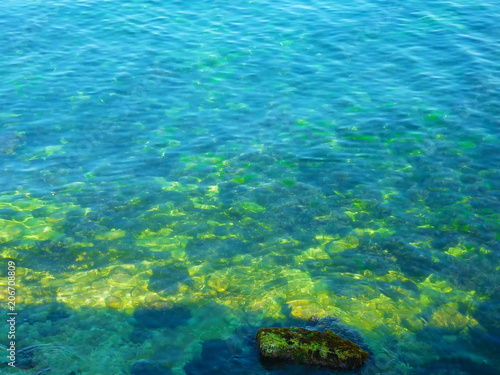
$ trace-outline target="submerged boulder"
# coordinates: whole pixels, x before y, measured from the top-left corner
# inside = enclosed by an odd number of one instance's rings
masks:
[[[291,362],[311,366],[318,366],[338,370],[353,370],[362,366],[368,360],[369,355],[357,345],[350,341],[342,338],[330,330],[325,330],[325,332],[315,331],[302,328],[263,328],[258,331],[256,337],[258,346],[261,356],[264,360],[271,361]]]

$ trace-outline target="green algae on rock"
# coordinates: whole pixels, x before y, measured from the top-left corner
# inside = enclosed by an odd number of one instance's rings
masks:
[[[357,345],[348,340],[347,341],[328,329],[323,332],[293,327],[291,328],[266,328],[260,329],[257,333],[256,338],[261,356],[264,360],[281,361],[285,361],[314,366],[319,366],[339,370],[353,370],[362,366],[370,356]]]

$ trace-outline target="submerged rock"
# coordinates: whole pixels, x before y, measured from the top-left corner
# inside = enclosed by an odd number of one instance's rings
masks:
[[[353,370],[362,366],[368,360],[369,355],[357,345],[350,341],[342,338],[330,330],[325,330],[325,332],[315,331],[302,328],[265,328],[259,330],[256,337],[258,346],[261,356],[264,360],[292,362],[307,365],[324,367],[339,370]]]
[[[105,300],[106,307],[116,309],[120,309],[123,307],[123,303],[121,299],[119,297],[115,296],[107,296]]]
[[[360,333],[351,327],[341,322],[338,318],[328,317],[320,318],[314,317],[307,321],[305,326],[301,327],[307,329],[324,332],[325,330],[329,330],[338,335],[342,338],[349,341],[353,342],[370,355],[373,355],[373,353],[369,347],[364,341]]]

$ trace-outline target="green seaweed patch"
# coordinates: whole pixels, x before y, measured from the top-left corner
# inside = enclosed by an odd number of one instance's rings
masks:
[[[118,229],[119,230],[113,229],[112,230],[98,235],[95,238],[98,240],[105,240],[110,241],[118,239],[125,236],[126,234],[126,232],[122,230]]]
[[[359,240],[356,236],[350,235],[347,236],[338,240],[333,241],[328,244],[330,245],[326,247],[326,251],[329,255],[330,254],[341,252],[351,249],[356,249],[359,245]]]
[[[459,257],[462,255],[467,253],[469,251],[462,245],[461,245],[454,247],[450,247],[445,253],[455,257]]]
[[[245,178],[243,177],[237,177],[239,178],[235,178],[231,179],[231,181],[236,183],[239,184],[243,184],[245,182]]]
[[[298,126],[302,127],[306,127],[310,126],[310,123],[307,121],[303,119],[298,119],[296,123],[297,123]]]
[[[241,203],[241,207],[245,210],[255,213],[260,213],[265,210],[265,207],[261,206],[256,203],[247,201],[248,202],[243,202]]]
[[[455,331],[461,331],[466,330],[470,327],[478,326],[478,322],[473,318],[468,315],[464,315],[459,312],[459,307],[458,303],[451,302],[435,310],[433,314],[431,319],[430,324],[435,325],[439,327],[444,328]]]
[[[353,134],[355,135],[348,136],[345,138],[349,139],[366,142],[371,143],[375,143],[380,141],[380,139],[378,137],[374,136],[358,134]]]
[[[458,145],[462,148],[467,149],[474,148],[476,147],[476,143],[474,141],[470,140],[468,140],[464,141],[458,142]]]
[[[265,328],[258,331],[256,338],[262,358],[266,360],[277,361],[285,361],[298,363],[306,365],[323,367],[340,370],[353,370],[362,366],[368,360],[369,355],[358,346],[350,341],[344,339],[329,330],[324,332],[308,330],[303,328]]]

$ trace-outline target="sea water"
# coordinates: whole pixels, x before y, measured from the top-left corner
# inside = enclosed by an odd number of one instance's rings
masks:
[[[9,1],[0,3],[0,230],[2,315],[16,311],[16,369],[8,368],[6,354],[1,373],[23,372],[63,374],[272,374],[314,373],[301,367],[268,368],[260,364],[253,337],[259,327],[309,324],[309,319],[334,319],[361,337],[372,357],[359,374],[492,374],[498,372],[500,339],[500,123],[500,4],[495,1],[354,0],[150,1]],[[9,306],[8,261],[15,263],[15,311]],[[8,322],[0,339],[8,349]]]

